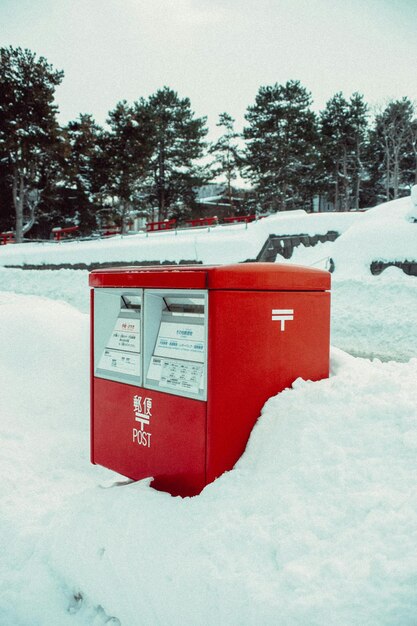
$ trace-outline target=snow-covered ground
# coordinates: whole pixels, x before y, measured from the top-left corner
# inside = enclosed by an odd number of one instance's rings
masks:
[[[363,236],[364,221],[351,226],[336,242],[297,250],[291,262],[320,265],[330,255],[337,261],[332,287],[332,371],[330,379],[313,383],[300,380],[267,402],[244,454],[235,468],[207,487],[199,497],[182,499],[152,490],[146,481],[131,484],[110,471],[89,464],[89,329],[87,272],[71,270],[47,271],[0,270],[0,504],[0,626],[197,625],[341,625],[410,626],[417,623],[417,383],[417,279],[392,268],[373,278],[365,264],[374,253],[375,238]],[[403,241],[390,237],[378,237],[388,254],[399,256],[417,228],[407,217],[408,208],[398,220],[404,228]],[[350,273],[342,260],[344,238],[357,227],[361,253]],[[219,246],[216,261],[225,262]],[[362,359],[358,355],[382,359]]]
[[[224,225],[208,228],[137,234],[123,237],[119,236],[108,239],[83,242],[62,241],[64,242],[30,243],[0,247],[0,265],[29,265],[105,262],[164,261],[179,262],[183,260],[201,262],[206,264],[242,262],[249,259],[255,259],[270,234],[284,235],[301,234],[326,234],[330,229],[342,233],[363,217],[361,213],[329,214],[309,214],[301,210],[277,214],[249,224]]]

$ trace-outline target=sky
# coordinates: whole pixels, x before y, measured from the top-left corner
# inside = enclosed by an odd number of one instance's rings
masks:
[[[170,86],[182,97],[188,97],[197,116],[207,116],[211,135],[217,135],[216,125],[219,113],[226,111],[236,119],[237,131],[242,129],[246,107],[253,103],[259,86],[298,80],[312,93],[316,111],[324,107],[327,100],[340,90],[348,97],[355,91],[361,92],[372,106],[382,106],[388,99],[406,96],[417,101],[417,40],[415,28],[417,21],[417,0],[257,0],[35,0],[0,0],[0,46],[26,47],[45,57],[55,68],[64,70],[66,76],[55,94],[62,124],[76,118],[79,113],[91,113],[99,123],[104,124],[108,112],[123,98],[130,102],[149,95],[164,85]]]

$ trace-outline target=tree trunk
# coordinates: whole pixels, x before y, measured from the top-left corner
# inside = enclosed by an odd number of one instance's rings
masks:
[[[359,203],[360,189],[362,177],[362,162],[360,156],[360,146],[358,141],[356,147],[356,176],[354,192],[354,204],[353,208],[357,210],[359,209]]]
[[[161,221],[167,218],[166,211],[166,205],[165,182],[165,162],[164,145],[162,141],[160,148],[158,158],[158,220]]]
[[[23,240],[23,223],[24,201],[25,193],[24,184],[24,180],[23,176],[19,174],[15,169],[13,179],[13,199],[15,211],[15,215],[16,219],[15,222],[16,226],[15,231],[15,239],[16,243],[21,243]]]
[[[335,211],[339,211],[339,176],[338,172],[339,164],[337,161],[336,168],[335,184],[334,199],[334,203]]]
[[[230,208],[233,209],[233,199],[232,195],[231,176],[231,172],[229,171],[227,175],[227,192]]]
[[[226,169],[227,189],[227,193],[230,207],[232,214],[233,212],[234,204],[233,206],[232,188],[231,182],[232,180],[233,170],[232,161],[230,157],[230,149],[229,147],[227,154],[227,165]]]
[[[347,160],[347,156],[346,149],[344,149],[342,165],[343,189],[342,210],[348,211],[349,207],[349,184],[348,177]]]
[[[280,211],[285,211],[287,207],[286,199],[287,191],[287,184],[285,183],[283,183],[282,188],[282,193],[280,197]]]
[[[35,222],[36,211],[37,205],[38,203],[34,204],[29,204],[29,207],[30,213],[28,221],[23,225],[22,231],[22,235],[25,235],[33,226]]]
[[[398,150],[394,150],[393,169],[393,198],[394,200],[398,198],[399,186],[399,157]]]
[[[390,201],[390,184],[391,180],[390,159],[390,154],[388,149],[385,150],[386,166],[386,180],[385,184],[386,190],[386,201]]]
[[[127,203],[123,200],[121,200],[121,208],[122,206],[121,215],[121,235],[126,234],[127,230],[126,216],[127,212]]]

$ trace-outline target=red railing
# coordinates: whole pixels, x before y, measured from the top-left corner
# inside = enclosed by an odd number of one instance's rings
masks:
[[[152,232],[166,230],[171,230],[175,228],[176,226],[177,220],[176,219],[172,219],[168,220],[151,222],[146,223],[146,231],[148,232]]]
[[[210,226],[217,225],[218,221],[217,215],[213,217],[206,217],[191,219],[186,221],[186,224],[191,226],[189,227]]]
[[[64,238],[70,233],[77,231],[79,228],[79,226],[71,226],[67,227],[54,227],[52,230],[53,237],[55,241],[59,241],[63,238]]]
[[[100,235],[103,237],[108,237],[121,234],[121,228],[119,227],[114,227],[112,228],[103,229],[100,231]]]
[[[236,216],[224,217],[223,220],[226,223],[248,223],[253,221],[256,220],[257,216],[255,215],[239,215],[241,216]]]
[[[213,226],[220,223],[228,224],[249,223],[258,219],[262,219],[265,215],[258,216],[254,215],[241,215],[218,218],[217,216],[209,217],[194,218],[185,221],[186,226],[192,228]],[[177,227],[177,220],[175,219],[161,221],[149,222],[146,225],[146,232],[153,232],[173,229]]]
[[[15,243],[15,235],[13,231],[6,231],[8,232],[4,232],[0,233],[0,245],[5,245],[11,243]]]

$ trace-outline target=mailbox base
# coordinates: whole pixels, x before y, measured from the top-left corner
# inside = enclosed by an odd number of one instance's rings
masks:
[[[153,476],[152,486],[159,490],[168,491],[173,495],[189,496],[198,494],[206,484],[206,402],[200,401],[98,378],[94,378],[93,385],[94,407],[92,413],[92,442],[91,459],[93,463],[99,464],[135,480]]]

